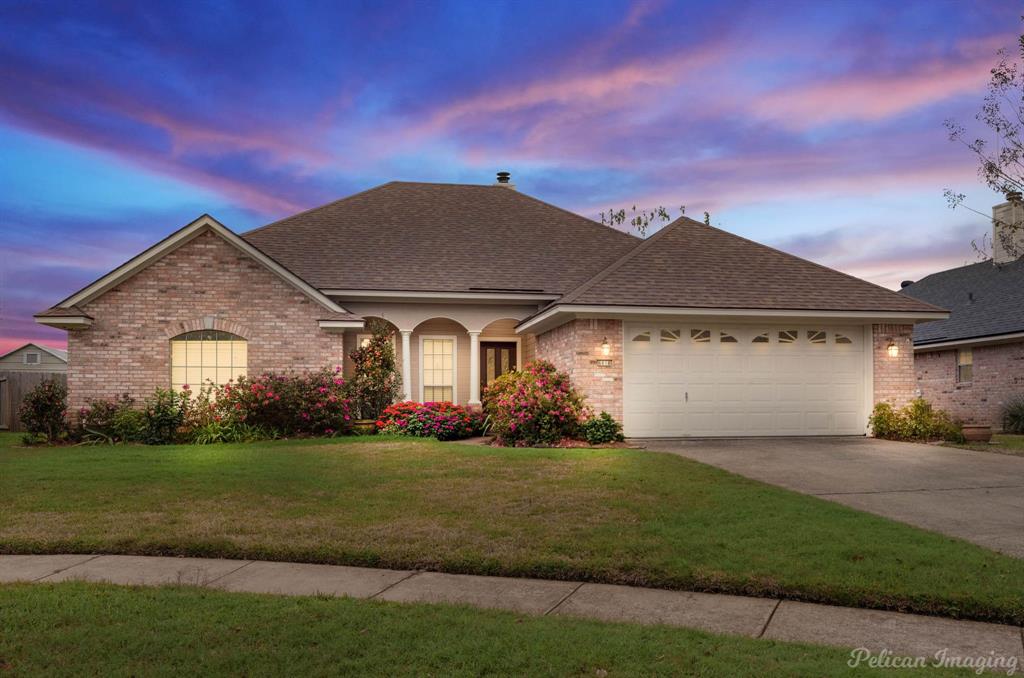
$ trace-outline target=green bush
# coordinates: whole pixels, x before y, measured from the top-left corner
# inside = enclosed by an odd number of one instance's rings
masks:
[[[76,435],[84,443],[116,443],[139,442],[145,439],[146,421],[144,413],[134,407],[135,401],[125,393],[111,400],[89,401],[87,405],[79,410],[79,428]]]
[[[599,415],[586,420],[581,426],[581,432],[584,439],[589,443],[594,445],[620,441],[624,439],[622,433],[622,425],[618,422],[606,412],[602,411]]]
[[[1010,400],[1003,409],[1002,426],[1003,430],[1007,433],[1024,434],[1024,395],[1018,395]]]
[[[945,411],[935,409],[929,402],[922,398],[916,398],[903,408],[896,411],[888,402],[877,403],[869,419],[873,434],[877,438],[906,441],[926,441],[943,440],[957,442],[963,442],[962,427],[953,421]]]
[[[191,396],[188,391],[178,392],[167,389],[158,389],[147,399],[143,415],[144,422],[143,441],[148,444],[155,445],[172,444],[179,441],[179,431],[184,423]]]
[[[44,380],[25,395],[18,410],[18,417],[28,433],[25,437],[26,444],[33,444],[38,442],[52,443],[67,437],[66,412],[67,388],[54,380]]]
[[[346,388],[346,394],[352,401],[351,406],[357,417],[363,419],[378,419],[387,407],[391,405],[401,396],[402,390],[401,376],[397,369],[393,343],[394,332],[388,323],[375,317],[366,320],[366,329],[371,332],[371,338],[366,346],[358,347],[348,354],[354,364],[354,373]]]

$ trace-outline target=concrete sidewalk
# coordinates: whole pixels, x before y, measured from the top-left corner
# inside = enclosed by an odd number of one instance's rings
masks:
[[[868,649],[875,653],[885,650],[898,655],[931,657],[944,648],[950,656],[977,657],[982,656],[1013,657],[1024,667],[1024,629],[1013,626],[759,598],[560,581],[479,576],[324,565],[238,560],[100,555],[0,555],[0,582],[53,582],[81,580],[129,585],[181,584],[209,587],[227,591],[295,595],[323,594],[389,601],[463,604],[475,607],[508,610],[525,614],[569,616],[616,622],[667,625],[761,638]]]

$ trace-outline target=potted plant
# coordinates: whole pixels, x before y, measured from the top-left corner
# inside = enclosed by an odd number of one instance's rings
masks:
[[[993,435],[991,426],[988,424],[977,424],[969,423],[962,426],[962,431],[964,439],[969,442],[989,442]]]
[[[370,340],[363,346],[359,346],[349,354],[355,366],[353,377],[348,383],[356,418],[353,425],[354,432],[361,434],[371,434],[376,432],[376,421],[387,407],[397,400],[402,390],[401,377],[397,369],[391,328],[385,321],[371,317],[366,323],[366,327],[371,333]]]

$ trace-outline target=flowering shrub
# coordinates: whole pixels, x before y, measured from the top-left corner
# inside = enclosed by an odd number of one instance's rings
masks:
[[[25,443],[46,442],[54,442],[66,436],[66,407],[67,389],[55,380],[44,380],[24,396],[17,415],[28,433],[25,437]]]
[[[135,401],[125,393],[111,400],[92,400],[84,407],[79,410],[79,428],[75,436],[85,443],[100,443],[139,442],[145,439],[146,421],[145,414],[134,407]]]
[[[546,361],[535,361],[525,366],[523,370],[510,372],[499,377],[486,388],[484,394],[484,409],[488,417],[489,429],[498,444],[514,446],[547,445],[555,444],[562,439],[579,437],[581,422],[591,416],[583,397],[571,385],[568,377]]]
[[[190,402],[190,396],[188,392],[178,392],[168,389],[158,389],[147,399],[143,413],[144,424],[143,431],[143,441],[148,444],[155,445],[173,444],[182,440],[182,428]]]
[[[376,423],[379,431],[383,433],[435,438],[442,441],[464,439],[479,433],[482,427],[482,418],[480,414],[449,402],[436,402],[420,403],[412,401],[406,401],[387,406]]]
[[[377,419],[386,407],[390,405],[400,396],[402,389],[401,378],[396,366],[396,362],[392,340],[394,335],[390,325],[378,318],[368,318],[365,326],[372,334],[367,345],[356,348],[349,355],[355,366],[354,373],[348,391],[353,401],[355,413],[361,419]]]

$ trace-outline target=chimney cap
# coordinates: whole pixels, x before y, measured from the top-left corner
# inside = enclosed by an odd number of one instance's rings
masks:
[[[1005,194],[1006,200],[1011,203],[1017,204],[1022,202],[1022,191],[1010,190]]]
[[[507,171],[498,171],[496,177],[497,175],[497,183],[502,184],[509,184],[511,177],[511,173]]]
[[[915,281],[911,280],[903,280],[900,285],[901,289],[905,288],[913,284],[914,284]]]

